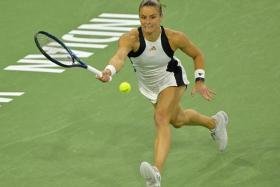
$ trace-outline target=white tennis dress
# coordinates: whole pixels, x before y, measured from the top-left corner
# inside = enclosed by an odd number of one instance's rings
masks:
[[[181,63],[179,59],[173,56],[174,52],[171,48],[169,44],[168,40],[163,27],[161,27],[161,33],[158,39],[154,42],[149,41],[144,38],[143,33],[141,27],[138,28],[140,45],[139,49],[135,52],[131,51],[128,55],[131,61],[137,76],[138,84],[140,92],[153,103],[156,104],[159,93],[166,88],[172,86],[181,86],[189,84],[185,70]]]

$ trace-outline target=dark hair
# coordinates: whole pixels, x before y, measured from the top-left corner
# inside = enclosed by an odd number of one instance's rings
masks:
[[[145,6],[150,6],[157,7],[159,9],[160,15],[161,16],[163,15],[162,8],[162,6],[159,0],[142,0],[139,6],[139,13],[142,7],[143,8]]]

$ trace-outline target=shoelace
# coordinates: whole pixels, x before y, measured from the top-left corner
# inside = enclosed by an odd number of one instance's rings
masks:
[[[216,133],[216,128],[210,130],[210,134],[213,140],[216,140],[216,135],[215,131]]]
[[[153,178],[146,178],[146,181],[148,185],[152,185],[156,187],[157,186],[159,186],[159,183],[157,182],[160,182],[161,178],[159,173],[157,169],[153,167],[153,168],[155,172],[155,176],[156,180],[153,180]]]
[[[211,134],[210,134],[213,140],[216,140],[216,136],[215,132],[211,132]]]

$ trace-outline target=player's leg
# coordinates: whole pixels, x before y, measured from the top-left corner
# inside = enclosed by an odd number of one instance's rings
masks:
[[[140,171],[141,175],[145,178],[147,186],[160,187],[160,172],[167,157],[169,151],[171,139],[170,121],[173,111],[179,103],[185,89],[185,87],[168,87],[161,92],[158,97],[158,102],[154,106],[154,118],[156,130],[156,137],[154,151],[155,151],[154,166],[146,162],[142,162],[140,166]]]
[[[182,96],[184,92],[185,88],[184,86],[180,87],[169,87],[163,90],[159,95],[157,104],[155,105],[154,118],[156,130],[155,150],[154,157],[155,155],[154,162],[155,166],[161,171],[163,167],[163,165],[167,157],[169,151],[171,139],[171,135],[170,124],[171,118],[174,111],[179,105]]]
[[[210,117],[203,115],[196,111],[191,109],[185,109],[187,110],[182,109],[179,105],[177,107],[172,115],[171,119],[171,123],[174,127],[179,128],[186,125],[200,125],[205,127],[209,129],[213,138],[217,143],[220,151],[224,151],[227,145],[228,140],[227,133],[228,116],[227,115],[224,111],[220,111],[215,114],[214,116]]]
[[[209,129],[209,130],[215,128],[216,124],[216,120],[213,118],[202,114],[195,110],[191,109],[183,109],[179,104],[174,111],[171,118],[171,123],[175,128],[179,128],[183,126],[192,125],[194,126],[197,125],[203,126]]]

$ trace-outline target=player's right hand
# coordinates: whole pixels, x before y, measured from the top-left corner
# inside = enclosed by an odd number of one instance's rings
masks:
[[[102,76],[100,77],[97,76],[96,78],[101,81],[105,83],[105,82],[109,82],[111,78],[111,71],[107,69],[106,69],[102,71]]]

